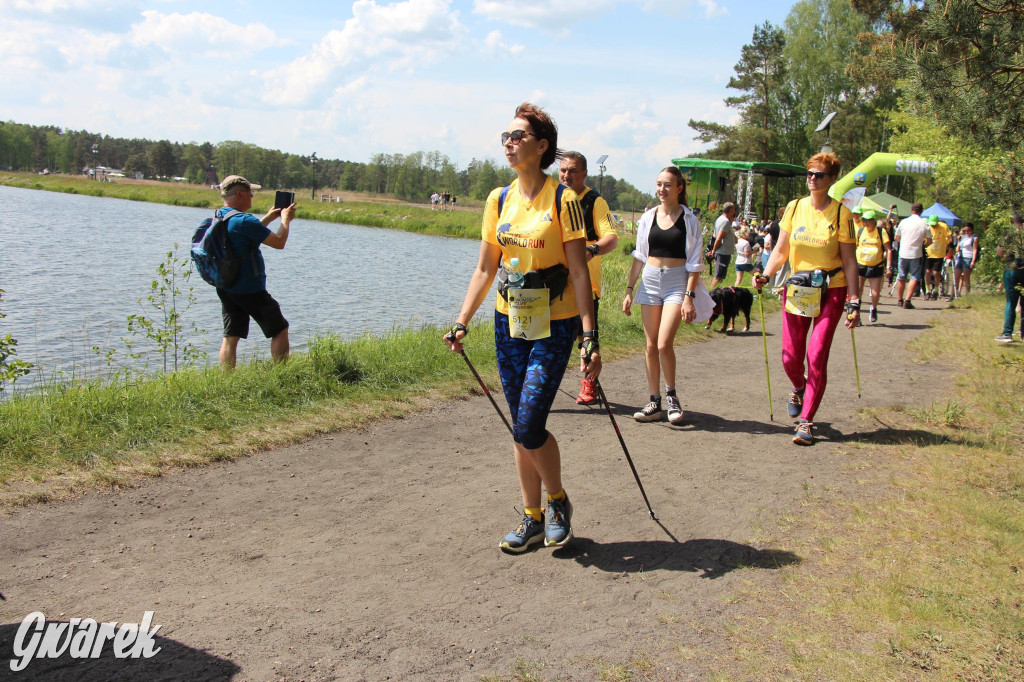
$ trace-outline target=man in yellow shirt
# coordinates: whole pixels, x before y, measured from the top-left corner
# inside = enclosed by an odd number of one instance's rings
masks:
[[[576,193],[584,215],[587,238],[586,254],[594,298],[595,331],[596,329],[602,282],[601,255],[606,254],[615,249],[618,243],[618,237],[609,220],[610,211],[606,200],[594,190],[586,186],[587,172],[587,160],[580,152],[568,151],[563,153],[559,170],[559,181]],[[581,381],[581,389],[576,401],[579,404],[591,404],[597,400],[596,386],[593,381],[585,376]],[[583,341],[582,326],[579,331],[578,342]]]
[[[931,243],[925,249],[925,282],[926,288],[925,299],[938,300],[942,276],[942,271],[951,240],[951,232],[947,224],[939,220],[937,216],[933,215],[928,217],[928,223],[931,233]]]

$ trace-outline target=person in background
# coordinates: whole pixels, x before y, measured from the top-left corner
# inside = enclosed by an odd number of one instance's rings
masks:
[[[1003,237],[996,249],[996,254],[1002,263],[1004,268],[1002,283],[1005,299],[1003,333],[994,339],[1005,344],[1013,341],[1014,325],[1017,312],[1017,307],[1021,300],[1022,294],[1020,288],[1024,286],[1024,220],[1019,212],[1013,212],[1010,229]]]
[[[817,317],[811,317],[784,310],[782,348],[783,365],[793,387],[787,408],[790,416],[799,419],[793,439],[795,445],[813,445],[813,421],[826,389],[828,359],[835,331],[845,310],[847,329],[856,326],[860,319],[860,305],[856,243],[851,212],[828,195],[828,190],[836,180],[841,166],[840,158],[830,153],[818,153],[807,161],[807,184],[810,196],[790,202],[782,219],[779,241],[762,276],[755,279],[755,287],[761,289],[788,259],[794,273],[821,271],[825,282]]]
[[[924,248],[930,244],[931,240],[929,227],[921,215],[924,206],[918,201],[912,205],[910,216],[902,220],[896,230],[894,243],[898,245],[899,260],[897,282],[898,307],[911,309],[915,307],[911,301],[917,287],[923,278]]]
[[[737,239],[733,226],[738,213],[737,205],[732,202],[727,202],[723,205],[721,214],[716,221],[713,236],[714,241],[707,255],[714,260],[715,269],[710,287],[714,288],[725,279],[732,256],[735,252],[735,247]]]
[[[925,299],[938,300],[945,260],[951,240],[952,234],[947,224],[939,220],[938,216],[932,215],[927,220],[930,232],[931,242],[925,250],[925,284],[927,291]]]
[[[870,286],[870,306],[869,319],[871,323],[877,322],[877,309],[882,284],[881,283],[883,274],[887,275],[892,271],[890,240],[884,229],[879,229],[874,210],[868,209],[862,212],[862,226],[857,232],[857,248],[856,253],[859,272],[859,296],[862,301],[865,282]]]
[[[641,314],[645,337],[645,363],[650,401],[633,415],[636,420],[642,422],[660,421],[663,416],[659,380],[664,377],[668,419],[671,424],[681,424],[685,417],[676,392],[676,358],[674,348],[674,338],[681,323],[704,322],[710,318],[714,305],[700,276],[703,268],[700,226],[687,204],[685,180],[677,167],[669,165],[657,175],[656,192],[660,205],[645,212],[639,222],[633,260],[627,279],[628,283],[622,306],[623,312],[630,317],[636,291],[635,302],[641,305]]]
[[[521,104],[500,140],[506,157],[517,178],[507,187],[493,190],[485,202],[480,255],[455,325],[443,338],[453,352],[462,352],[462,343],[475,312],[483,302],[500,267],[503,284],[495,298],[494,335],[498,368],[512,423],[514,457],[524,510],[518,525],[498,542],[502,552],[517,554],[542,541],[548,547],[562,547],[573,538],[571,523],[573,508],[562,484],[561,457],[558,443],[546,427],[548,415],[570,357],[577,334],[577,316],[581,316],[584,331],[580,367],[586,377],[597,380],[601,367],[591,285],[586,261],[584,220],[575,193],[544,173],[557,157],[557,125],[543,109],[529,103]],[[521,288],[507,288],[510,269],[525,275]],[[542,488],[547,491],[547,511],[541,507]]]
[[[974,233],[974,227],[972,222],[966,222],[955,247],[954,268],[954,283],[958,297],[970,293],[971,274],[977,262],[979,253],[979,243],[978,238]]]
[[[736,262],[735,266],[736,276],[735,287],[740,287],[745,274],[754,270],[753,260],[753,248],[751,245],[751,227],[742,227],[739,232],[736,247]]]
[[[273,359],[279,362],[287,359],[290,348],[288,332],[289,324],[282,314],[280,304],[267,292],[265,263],[259,247],[263,245],[277,249],[284,249],[290,234],[290,226],[295,213],[295,203],[284,209],[272,208],[260,219],[247,213],[251,208],[255,190],[261,187],[237,175],[229,175],[219,185],[224,204],[216,213],[218,218],[232,210],[241,212],[230,217],[227,223],[227,237],[235,254],[250,254],[243,258],[236,280],[230,286],[216,289],[221,302],[224,331],[219,356],[221,368],[231,371],[236,365],[237,344],[240,338],[247,338],[250,318],[256,321],[266,338],[271,339],[270,348]],[[280,216],[282,222],[276,231],[271,231],[268,226]]]
[[[559,181],[574,191],[579,200],[584,219],[587,239],[586,256],[594,298],[595,331],[599,331],[598,314],[602,283],[601,256],[614,250],[618,243],[618,236],[609,219],[610,211],[606,200],[598,193],[586,185],[587,173],[587,162],[585,156],[575,151],[567,151],[562,154],[559,170]],[[597,399],[597,388],[593,380],[583,376],[579,393],[576,400],[577,404],[593,404]],[[583,330],[581,322],[578,338],[580,344],[583,340]]]

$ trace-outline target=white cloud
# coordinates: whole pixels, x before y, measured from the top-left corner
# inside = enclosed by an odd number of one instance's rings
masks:
[[[523,27],[536,29],[549,33],[564,33],[574,24],[580,21],[613,9],[616,4],[615,0],[561,0],[554,2],[547,0],[474,0],[473,13],[481,15],[492,21],[499,21]]]
[[[637,0],[644,11],[662,13],[671,16],[677,16],[690,10],[693,4],[692,0]],[[729,14],[729,10],[714,0],[695,0],[702,9],[704,18],[711,19]]]
[[[151,10],[142,12],[143,22],[133,25],[130,40],[135,45],[141,47],[155,46],[167,51],[178,53],[193,52],[196,48],[204,50],[206,56],[233,55],[241,57],[263,48],[284,45],[290,42],[277,37],[273,30],[262,24],[254,23],[242,26],[206,13],[194,12],[187,14],[164,14]]]
[[[728,8],[720,5],[713,0],[698,0],[698,4],[705,9],[705,17],[709,19],[729,14]]]
[[[521,54],[525,50],[525,46],[521,44],[509,45],[503,41],[501,32],[497,30],[493,30],[487,36],[483,42],[484,46],[488,51],[495,52],[507,52],[513,55]]]
[[[364,66],[368,69],[378,68],[415,70],[417,66],[433,61],[439,52],[456,50],[467,31],[458,19],[458,11],[450,11],[450,0],[407,0],[389,5],[378,5],[375,0],[357,0],[353,5],[353,18],[347,20],[343,29],[330,31],[309,53],[267,74],[263,99],[269,102],[281,98],[297,103],[308,103],[312,98],[324,95],[333,88],[333,81],[354,74],[344,72],[350,67]]]

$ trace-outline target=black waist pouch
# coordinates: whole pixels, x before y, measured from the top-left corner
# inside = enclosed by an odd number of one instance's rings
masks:
[[[539,270],[533,270],[525,273],[521,289],[536,289],[545,288],[549,290],[549,301],[561,297],[568,283],[569,270],[565,265],[558,264]],[[507,301],[508,273],[502,264],[497,274],[499,294]]]

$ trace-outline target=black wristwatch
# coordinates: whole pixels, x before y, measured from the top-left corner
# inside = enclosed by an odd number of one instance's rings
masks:
[[[598,256],[600,252],[600,247],[597,243],[586,246],[586,250],[593,256]]]
[[[696,294],[695,292],[690,290],[686,290],[684,293],[685,296],[688,296],[695,299]]]

